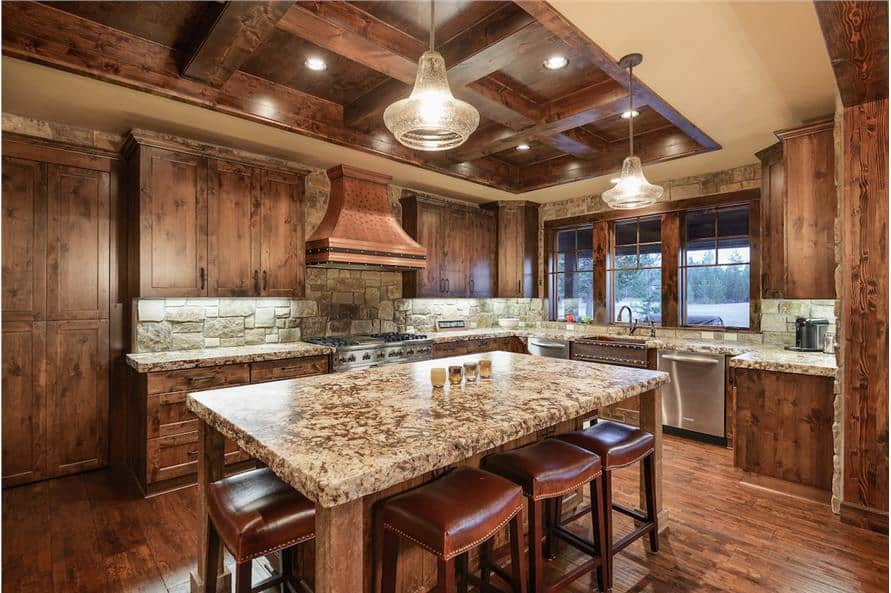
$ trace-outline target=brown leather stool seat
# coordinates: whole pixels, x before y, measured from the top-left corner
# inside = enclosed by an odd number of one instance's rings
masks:
[[[636,427],[616,422],[602,420],[586,429],[554,437],[584,448],[600,456],[603,464],[603,475],[602,486],[605,511],[604,519],[608,553],[607,571],[609,588],[613,580],[613,556],[641,536],[648,535],[650,550],[654,553],[658,551],[658,522],[655,487],[655,436]],[[641,461],[643,468],[642,475],[643,497],[646,508],[646,513],[612,502],[612,471]],[[611,510],[615,510],[634,519],[638,527],[618,541],[613,543]]]
[[[293,546],[314,538],[315,522],[315,504],[282,481],[268,467],[234,475],[210,484],[207,493],[207,505],[210,522],[220,539],[236,560],[236,592],[241,593],[251,591],[251,559],[282,550],[290,551]],[[264,585],[268,587],[287,578],[292,558],[290,553],[283,553],[282,564],[283,574],[267,581]]]
[[[534,593],[550,593],[562,589],[583,575],[596,570],[601,591],[605,580],[605,562],[601,551],[604,547],[605,539],[602,520],[603,508],[600,482],[602,471],[600,457],[576,445],[554,439],[548,439],[522,448],[490,455],[483,460],[483,469],[505,477],[521,485],[529,500],[530,566]],[[586,484],[590,485],[592,505],[591,512],[594,541],[588,541],[564,529],[558,520],[561,498]],[[555,582],[546,585],[544,579],[544,539],[552,542],[557,536],[591,557],[587,562],[573,566]]]
[[[519,517],[524,505],[524,498],[521,488],[500,476],[469,467],[461,467],[434,481],[391,498],[383,502],[377,514],[378,536],[382,541],[382,593],[394,593],[398,542],[399,537],[406,538],[438,557],[439,593],[448,593],[456,591],[456,568],[459,578],[466,579],[467,553],[473,548],[489,542],[506,525],[510,523],[514,575],[507,582],[512,582],[516,593],[525,592],[526,569],[522,550],[525,544]]]

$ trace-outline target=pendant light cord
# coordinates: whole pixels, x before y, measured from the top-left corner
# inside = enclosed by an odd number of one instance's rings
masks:
[[[435,51],[434,40],[435,27],[434,10],[435,4],[435,0],[430,0],[430,19],[429,48],[430,51]]]
[[[629,156],[634,156],[634,147],[633,124],[634,117],[633,102],[633,65],[629,65],[628,72],[629,70],[629,118],[628,116],[629,124],[629,148],[630,152]]]

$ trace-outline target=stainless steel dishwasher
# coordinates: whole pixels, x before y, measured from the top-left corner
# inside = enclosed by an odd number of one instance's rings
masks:
[[[529,354],[539,356],[568,359],[570,356],[570,350],[569,341],[532,336],[527,339],[527,349]]]
[[[721,355],[679,352],[667,350],[658,350],[658,369],[670,373],[671,383],[662,387],[663,424],[666,432],[726,445],[725,418],[726,395],[725,390],[725,357]]]

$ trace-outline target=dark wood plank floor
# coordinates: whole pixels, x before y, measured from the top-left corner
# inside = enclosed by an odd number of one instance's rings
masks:
[[[615,592],[672,592],[843,593],[888,591],[888,538],[839,523],[827,507],[740,485],[729,450],[666,436],[665,455],[665,496],[672,523],[657,555],[647,555],[641,542],[634,543],[617,558]],[[196,565],[196,490],[188,489],[145,500],[139,497],[127,480],[109,471],[99,471],[3,491],[3,591],[10,593],[124,593],[187,593],[189,572]],[[617,478],[619,501],[632,502],[636,499],[637,473],[630,469]],[[583,576],[570,590],[574,593],[590,592],[590,580]],[[577,561],[570,550],[562,551],[552,567]],[[619,533],[631,526],[621,518],[617,518]]]

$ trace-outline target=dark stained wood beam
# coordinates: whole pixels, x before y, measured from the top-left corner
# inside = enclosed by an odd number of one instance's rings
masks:
[[[514,167],[496,159],[483,159],[470,164],[433,162],[423,155],[399,145],[389,134],[369,134],[343,127],[343,109],[340,105],[237,70],[221,89],[180,76],[176,53],[169,48],[127,33],[37,2],[2,3],[2,42],[4,55],[52,67],[223,113],[305,135],[508,191],[516,192]]]
[[[570,96],[571,100],[558,99],[544,106],[542,110],[544,117],[537,123],[512,134],[506,134],[497,139],[474,136],[452,153],[454,159],[461,161],[472,160],[497,153],[523,142],[551,139],[555,136],[593,122],[615,116],[627,109],[628,99],[624,88],[613,84],[600,89],[599,93],[592,90]],[[572,142],[579,143],[581,137],[577,133],[574,137],[560,138],[555,140],[562,145],[557,147],[562,150],[567,146],[572,146]],[[591,149],[603,149],[603,144],[595,142],[587,147]],[[636,104],[643,105],[643,101],[636,100]]]
[[[628,144],[624,141],[610,142],[608,149],[600,152],[594,158],[582,159],[571,156],[559,157],[521,168],[519,172],[519,185],[526,191],[548,187],[568,182],[595,177],[619,171],[623,160],[628,154]],[[673,127],[635,136],[635,153],[646,165],[688,156],[706,151],[707,150],[681,131]]]
[[[217,18],[186,60],[182,72],[183,76],[204,82],[216,88],[222,87],[247,59],[267,38],[274,30],[277,22],[286,14],[292,2],[273,1],[232,1],[225,4]]]
[[[888,3],[884,1],[859,1],[819,0],[814,3],[832,65],[843,104],[847,107],[888,97]]]
[[[627,88],[628,82],[627,71],[619,67],[617,61],[548,3],[542,0],[515,0],[517,4],[531,15],[552,33],[563,41],[579,54],[587,59],[617,82]],[[634,81],[635,103],[639,99],[649,106],[707,150],[714,150],[722,148],[717,142],[696,126],[645,84],[635,77]]]

